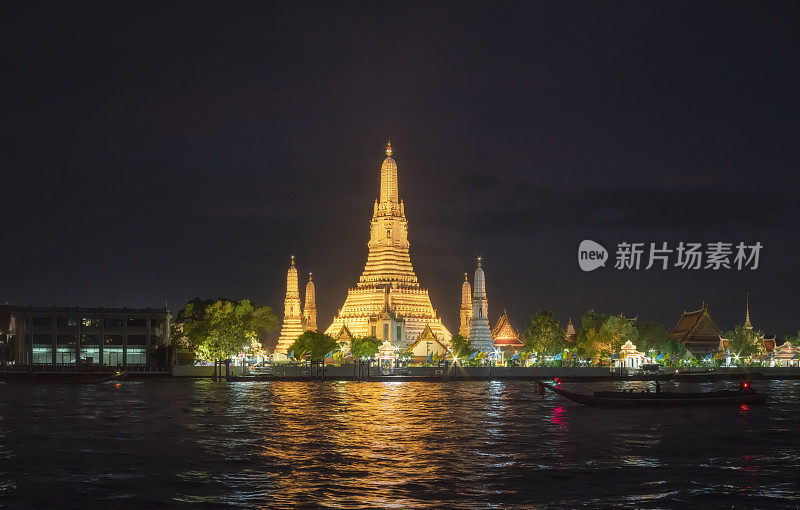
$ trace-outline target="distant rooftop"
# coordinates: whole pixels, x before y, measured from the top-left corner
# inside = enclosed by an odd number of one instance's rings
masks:
[[[10,308],[17,312],[33,312],[56,313],[101,313],[112,314],[117,313],[121,314],[140,313],[168,313],[167,308],[138,308],[116,307],[109,308],[105,307],[85,307],[35,306],[14,306]]]

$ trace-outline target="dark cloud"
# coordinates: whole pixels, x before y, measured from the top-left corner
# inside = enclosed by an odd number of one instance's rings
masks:
[[[492,311],[508,308],[518,326],[535,308],[553,308],[561,318],[576,317],[588,306],[674,322],[674,315],[706,297],[723,324],[739,319],[743,291],[750,290],[764,328],[782,333],[798,328],[793,290],[785,282],[796,276],[798,205],[797,87],[800,50],[796,5],[649,3],[571,5],[530,2],[491,4],[384,3],[354,4],[264,2],[251,4],[72,5],[39,6],[16,2],[0,20],[0,41],[7,47],[0,143],[6,245],[0,253],[5,299],[26,304],[110,304],[111,299],[133,306],[183,302],[195,296],[246,296],[280,309],[288,255],[296,253],[300,269],[316,273],[321,324],[331,317],[362,270],[383,145],[391,137],[400,169],[400,190],[406,204],[415,267],[450,328],[455,326],[460,282],[477,254],[485,255]],[[574,259],[577,242],[588,237],[601,241],[764,240],[764,267],[752,274],[578,272]]]

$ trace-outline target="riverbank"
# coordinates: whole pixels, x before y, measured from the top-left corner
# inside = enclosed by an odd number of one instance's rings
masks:
[[[255,374],[243,372],[241,367],[231,367],[231,380],[296,381],[325,380],[346,381],[357,380],[380,381],[416,381],[507,380],[551,380],[557,378],[567,381],[582,382],[621,380],[680,380],[703,381],[751,379],[758,380],[800,380],[800,368],[761,367],[727,368],[686,368],[679,371],[664,371],[654,374],[612,371],[607,367],[410,367],[389,371],[382,371],[372,366],[368,373],[366,366],[348,365],[336,366],[328,364],[323,371],[318,365],[310,371],[308,366],[286,365],[273,366],[270,373]],[[212,367],[175,366],[173,370],[174,377],[198,377],[211,378]]]
[[[267,372],[254,373],[237,366],[230,367],[228,380],[233,381],[381,381],[385,382],[418,381],[442,382],[447,381],[527,380],[531,381],[559,379],[574,382],[593,382],[622,380],[705,381],[738,380],[800,380],[800,368],[762,367],[731,367],[711,369],[697,367],[651,373],[644,373],[640,371],[613,371],[606,367],[409,367],[384,372],[373,366],[368,369],[366,365],[326,365],[323,371],[322,366],[294,365],[287,364],[269,367]],[[119,371],[106,369],[86,370],[50,370],[40,367],[34,369],[19,367],[0,368],[0,381],[11,382],[46,382],[55,381],[74,382],[89,381],[112,376]],[[125,379],[176,378],[212,378],[213,367],[176,365],[171,372],[159,371],[125,371]]]

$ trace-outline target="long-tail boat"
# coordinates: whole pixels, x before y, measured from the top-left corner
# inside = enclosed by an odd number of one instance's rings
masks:
[[[662,407],[685,406],[736,405],[753,405],[764,404],[767,398],[765,394],[757,393],[749,382],[744,381],[737,390],[725,390],[709,392],[662,392],[657,387],[657,391],[634,392],[633,390],[621,391],[605,391],[595,392],[591,395],[581,394],[564,389],[560,384],[556,385],[545,383],[541,383],[544,387],[565,398],[578,403],[591,406],[620,407]]]

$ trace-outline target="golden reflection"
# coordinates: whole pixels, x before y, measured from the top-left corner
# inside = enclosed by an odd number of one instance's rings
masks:
[[[326,486],[349,485],[350,489],[324,495],[325,504],[335,505],[353,504],[353,485],[355,480],[359,489],[357,500],[379,507],[407,507],[414,501],[408,488],[428,480],[440,479],[444,474],[440,472],[443,463],[436,460],[452,455],[438,442],[429,440],[451,432],[447,426],[457,420],[458,409],[444,403],[440,395],[441,386],[423,383],[368,383],[346,382],[309,385],[305,383],[269,383],[268,400],[274,419],[272,431],[266,432],[259,447],[266,462],[279,464],[286,473],[274,478],[275,494],[297,502],[304,492],[311,490],[324,478]],[[417,386],[410,391],[409,385]]]

